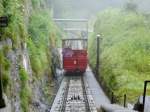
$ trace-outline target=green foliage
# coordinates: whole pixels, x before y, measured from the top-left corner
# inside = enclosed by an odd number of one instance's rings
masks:
[[[23,86],[25,86],[28,80],[28,75],[26,71],[22,68],[20,68],[19,72],[20,76],[20,80],[21,80]]]
[[[94,34],[91,36],[90,41],[90,45],[89,50],[91,59],[90,62],[94,67],[95,63],[95,52],[96,46],[92,46],[97,42],[95,40],[96,34],[101,34],[103,39],[102,38],[101,47],[101,73],[102,75],[100,77],[106,85],[110,90],[115,92],[115,94],[119,96],[124,94],[124,93],[128,94],[129,100],[131,101],[135,100],[135,97],[142,95],[143,87],[144,80],[150,79],[149,73],[150,73],[150,40],[149,36],[150,36],[149,30],[150,24],[146,24],[144,23],[149,23],[149,19],[145,18],[147,17],[142,14],[139,14],[131,11],[128,12],[117,9],[110,9],[100,13],[94,27]]]
[[[51,27],[51,23],[48,21],[50,21],[50,17],[49,17],[48,13],[47,13],[44,11],[40,12],[34,12],[31,17],[30,20],[29,30],[29,34],[31,35],[33,40],[37,42],[35,43],[39,45],[39,43],[43,42],[43,43],[48,39],[50,31],[52,30]]]
[[[41,0],[31,0],[34,8],[38,6],[40,6],[40,4]]]
[[[8,52],[12,49],[11,48],[9,45],[5,45],[4,47],[3,45],[3,51],[5,56],[7,56]]]
[[[10,76],[9,78],[10,72],[10,61],[9,63],[8,59],[6,59],[3,53],[3,51],[0,51],[0,64],[2,75],[2,84],[3,82],[4,91],[6,91],[8,86],[10,83]]]
[[[126,3],[125,8],[127,11],[131,11],[136,12],[138,8],[137,4],[132,1],[130,1]]]
[[[21,102],[22,112],[28,112],[29,111],[28,108],[31,95],[30,89],[28,83],[29,78],[27,72],[22,68],[21,67],[19,73],[21,84],[20,96]]]
[[[4,30],[3,33],[3,38],[8,38],[8,37],[12,39],[13,41],[13,47],[16,48],[19,46],[20,42],[24,42],[26,37],[27,37],[27,32],[25,24],[24,15],[24,6],[22,1],[18,0],[8,0],[6,1],[4,0],[3,3],[5,15],[9,17],[9,27]]]
[[[3,2],[4,1],[0,0],[0,15],[4,14],[3,13]]]
[[[41,73],[43,69],[42,70],[42,65],[43,59],[42,61],[41,56],[39,52],[38,53],[39,50],[35,45],[31,39],[29,41],[28,39],[28,44],[30,59],[32,67],[32,69],[34,72],[37,78],[40,74],[43,74]]]
[[[50,46],[52,47],[56,46],[57,43],[60,39],[59,35],[60,35],[58,28],[55,25],[52,19],[52,18],[48,12],[49,11],[43,10],[41,11],[34,11],[31,17],[30,18],[30,22],[28,31],[30,35],[30,39],[28,39],[28,46],[30,54],[32,68],[37,78],[38,77],[42,75],[47,69],[50,69],[50,67],[49,65],[51,61],[50,62],[50,58],[51,58],[49,54],[50,54],[49,48]]]

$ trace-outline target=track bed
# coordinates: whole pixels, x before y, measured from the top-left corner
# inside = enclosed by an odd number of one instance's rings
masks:
[[[83,76],[65,76],[61,84],[60,88],[56,97],[53,105],[51,109],[51,112],[97,112],[94,101],[93,100],[92,96],[88,87],[87,83],[84,81]]]

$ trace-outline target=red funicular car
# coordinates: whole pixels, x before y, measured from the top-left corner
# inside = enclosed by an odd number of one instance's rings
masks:
[[[83,74],[86,70],[88,62],[87,51],[87,39],[63,39],[63,43],[62,41],[63,47],[62,55],[63,57],[63,69],[64,69],[66,74]]]

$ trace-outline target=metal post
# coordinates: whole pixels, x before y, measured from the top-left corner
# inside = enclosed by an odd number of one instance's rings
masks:
[[[88,33],[89,29],[88,31],[89,27],[88,25],[89,25],[87,20],[87,27],[86,25],[87,29],[87,37],[86,38],[90,37],[88,36],[89,32]]]
[[[100,58],[99,60],[100,56],[100,35],[97,35],[97,53],[96,66],[96,76],[100,75],[99,74],[99,66],[100,62],[99,64]]]
[[[126,107],[126,99],[127,97],[125,93],[124,98],[124,107]]]
[[[1,63],[0,66],[0,99],[4,98],[2,96],[3,89],[2,91],[2,72]]]
[[[143,110],[142,108],[143,112],[144,112],[145,102],[146,93],[147,81],[144,82],[144,86],[143,99]]]
[[[112,92],[111,100],[111,104],[115,103],[114,102],[114,93]]]
[[[5,101],[3,97],[3,90],[2,77],[2,65],[0,63],[0,108],[4,108],[6,105],[5,106]]]
[[[143,99],[143,110],[142,108],[143,112],[144,112],[145,104],[146,95],[147,89],[147,83],[150,83],[150,80],[149,82],[148,80],[144,82],[144,86]]]
[[[89,23],[87,21],[87,38],[86,36],[87,40],[89,37]],[[88,49],[88,39],[87,41],[85,44],[86,44],[86,48]]]

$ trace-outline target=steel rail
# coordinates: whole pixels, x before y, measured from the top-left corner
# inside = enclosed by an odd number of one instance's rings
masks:
[[[83,93],[85,104],[86,112],[90,112],[90,107],[88,99],[85,85],[84,80],[82,75],[81,79],[82,83]]]
[[[69,87],[70,82],[70,78],[67,77],[67,83],[64,94],[62,101],[63,100],[61,111],[61,112],[65,112],[67,99]]]
[[[65,77],[66,79],[64,84],[66,85],[61,89],[62,92],[59,97],[60,97],[57,103],[57,106],[55,102],[55,106],[56,105],[53,109],[54,110],[50,112],[53,112],[55,109],[56,111],[54,112],[72,112],[76,111],[83,112],[96,112],[94,111],[93,111],[91,106],[93,106],[89,104],[91,103],[89,98],[88,95],[88,91],[85,80],[84,81],[83,76],[67,76]]]

